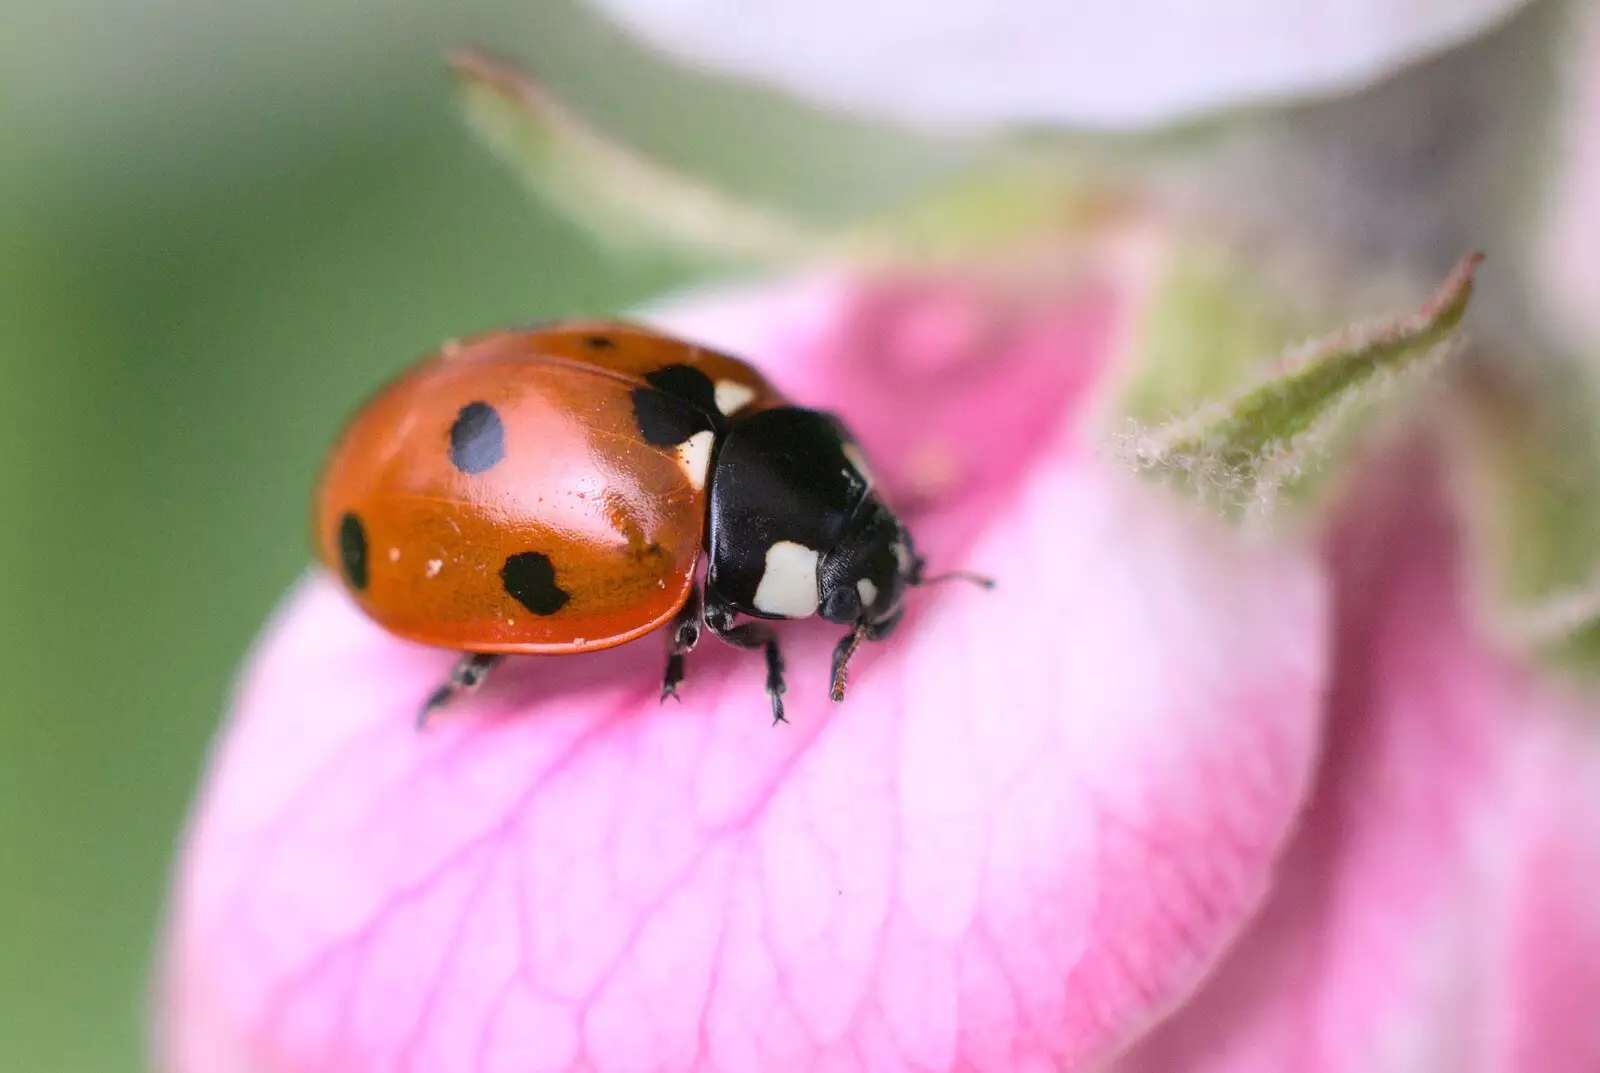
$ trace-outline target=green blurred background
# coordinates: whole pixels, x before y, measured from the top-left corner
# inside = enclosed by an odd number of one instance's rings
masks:
[[[440,57],[456,42],[482,41],[530,63],[583,111],[649,149],[779,203],[827,214],[870,204],[951,161],[947,148],[802,112],[769,96],[705,82],[648,59],[574,3],[489,0],[445,6],[413,0],[266,3],[90,0],[51,5],[0,0],[0,578],[0,1053],[0,1073],[83,1073],[144,1068],[144,995],[174,842],[237,665],[265,618],[307,563],[305,506],[320,455],[345,412],[386,376],[445,338],[507,321],[621,309],[688,279],[670,265],[619,264],[530,200],[460,124]]]

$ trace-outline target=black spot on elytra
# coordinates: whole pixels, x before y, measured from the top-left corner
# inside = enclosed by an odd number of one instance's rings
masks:
[[[632,394],[634,413],[640,432],[648,443],[657,446],[679,445],[700,431],[715,430],[721,425],[721,416],[716,407],[714,385],[702,371],[686,365],[670,365],[646,374],[650,388],[636,388]]]
[[[592,349],[601,350],[607,350],[614,349],[616,345],[615,341],[610,337],[602,335],[592,335],[586,337],[584,340],[585,345]]]
[[[538,615],[551,615],[562,609],[571,597],[556,584],[554,568],[548,556],[537,552],[524,552],[509,556],[499,572],[505,591],[530,611]]]
[[[369,583],[368,560],[368,543],[364,525],[356,514],[347,512],[341,518],[338,531],[338,540],[341,562],[347,582],[357,590],[365,590]]]
[[[714,385],[709,377],[699,369],[689,365],[673,364],[645,374],[645,379],[656,389],[681,400],[709,414],[718,414]]]
[[[503,459],[505,452],[504,426],[496,410],[484,401],[474,401],[461,409],[450,429],[450,455],[452,464],[460,471],[467,474],[477,474],[487,470]]]
[[[640,432],[647,442],[655,446],[675,446],[684,442],[696,433],[716,427],[709,416],[685,404],[672,396],[647,388],[638,388],[633,391],[633,409]]]

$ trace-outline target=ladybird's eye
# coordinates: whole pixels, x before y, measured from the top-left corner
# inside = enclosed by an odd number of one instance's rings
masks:
[[[851,622],[859,618],[862,610],[862,603],[855,587],[848,585],[841,585],[831,589],[824,597],[819,611],[825,620],[836,622]]]

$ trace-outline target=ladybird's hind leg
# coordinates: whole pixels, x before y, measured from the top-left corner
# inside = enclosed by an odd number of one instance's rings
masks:
[[[418,730],[424,728],[433,713],[459,695],[477,690],[483,683],[491,671],[504,657],[498,654],[464,653],[453,668],[444,682],[434,691],[421,708],[417,717]]]
[[[782,697],[786,690],[784,678],[784,665],[775,630],[767,623],[754,621],[734,626],[735,612],[712,594],[708,596],[704,619],[705,625],[723,641],[740,648],[764,650],[766,659],[766,691],[770,699],[775,723],[786,722]]]
[[[685,657],[698,644],[704,611],[700,585],[692,586],[689,597],[672,621],[669,641],[670,645],[667,665],[663,680],[661,698],[662,702],[671,697],[678,700],[677,688],[685,678]]]

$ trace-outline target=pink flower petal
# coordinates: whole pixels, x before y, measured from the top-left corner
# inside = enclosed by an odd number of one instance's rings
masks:
[[[801,400],[836,407],[854,422],[890,483],[914,503],[914,526],[938,568],[984,568],[1000,578],[995,592],[951,586],[922,592],[901,633],[862,655],[844,705],[825,698],[830,629],[788,629],[790,726],[769,726],[757,660],[707,641],[692,657],[682,706],[658,705],[659,638],[594,655],[518,662],[425,735],[411,730],[411,713],[452,658],[394,640],[363,619],[328,580],[311,578],[291,598],[252,658],[193,818],[172,916],[161,1018],[164,1051],[172,1073],[361,1071],[1031,1070],[1080,1068],[1119,1047],[1192,989],[1263,896],[1313,766],[1326,647],[1321,580],[1309,558],[1249,544],[1101,466],[1083,436],[1083,413],[1127,322],[1128,290],[1089,285],[1049,307],[1003,309],[954,283],[851,285],[823,282],[707,303],[666,316],[680,331],[754,354]]]
[[[1600,728],[1594,721],[1594,700],[1564,695],[1486,640],[1466,605],[1459,541],[1434,467],[1416,453],[1391,462],[1355,496],[1330,542],[1338,623],[1328,741],[1311,803],[1267,908],[1199,996],[1117,1067],[1120,1073],[1152,1071],[1367,1073],[1372,1071],[1565,1073],[1600,1069],[1600,1034],[1592,1017],[1600,981]]]
[[[1216,110],[1353,90],[1426,56],[1471,38],[1506,17],[1523,0],[1232,0],[1134,0],[1115,4],[1064,3],[1047,0],[875,0],[768,0],[756,6],[734,0],[594,0],[612,17],[656,46],[713,70],[780,87],[814,101],[864,114],[940,127],[1053,123],[1096,128],[1152,127]]]

